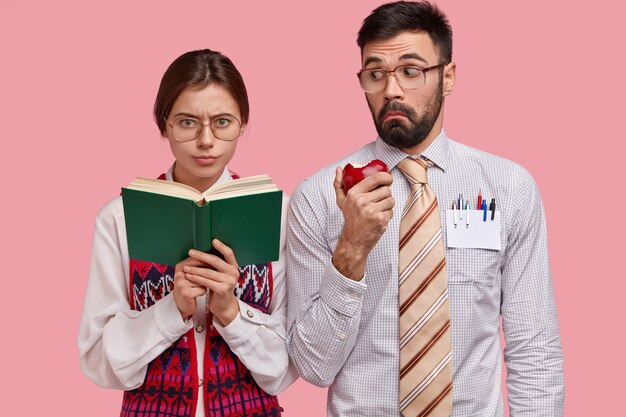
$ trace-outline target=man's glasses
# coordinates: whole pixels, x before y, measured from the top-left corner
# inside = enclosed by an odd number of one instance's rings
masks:
[[[426,76],[426,72],[447,65],[444,63],[424,68],[412,65],[404,65],[398,66],[391,70],[381,68],[363,69],[357,73],[362,89],[368,93],[378,93],[383,91],[386,87],[389,75],[393,74],[397,82],[403,90],[410,90],[417,89],[425,84]]]

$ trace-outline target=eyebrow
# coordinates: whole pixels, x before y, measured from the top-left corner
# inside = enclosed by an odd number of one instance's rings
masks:
[[[418,54],[416,53],[408,53],[401,56],[400,56],[399,60],[405,60],[414,59],[422,62],[426,64],[428,63],[427,61]],[[363,67],[367,67],[370,63],[378,63],[382,62],[382,59],[374,56],[375,57],[368,57],[365,61],[363,65]]]
[[[200,121],[201,117],[195,114],[184,112],[179,112],[172,115],[174,117],[186,117],[196,119]],[[235,115],[227,112],[221,112],[213,115],[209,115],[209,119],[213,119],[224,116],[228,116],[239,119]]]
[[[177,117],[187,117],[197,119],[199,119],[199,116],[194,114],[183,112],[179,112],[177,113],[172,115],[172,116]]]

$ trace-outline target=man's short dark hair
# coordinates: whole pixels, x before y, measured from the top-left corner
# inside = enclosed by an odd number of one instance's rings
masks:
[[[396,36],[405,31],[428,33],[443,63],[451,63],[452,55],[452,29],[446,16],[437,6],[426,1],[415,2],[399,1],[391,3],[384,4],[373,10],[371,14],[364,19],[356,41],[362,52],[366,43],[378,40],[385,40]]]

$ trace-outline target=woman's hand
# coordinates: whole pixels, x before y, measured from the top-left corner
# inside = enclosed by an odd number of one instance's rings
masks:
[[[173,295],[176,304],[180,312],[182,319],[185,320],[195,313],[197,307],[196,302],[196,297],[206,294],[207,288],[187,279],[184,270],[184,268],[188,266],[197,267],[204,265],[201,261],[193,258],[188,258],[175,265],[174,284]]]
[[[224,261],[217,256],[194,250],[189,250],[190,260],[195,260],[197,264],[190,263],[183,265],[186,280],[209,291],[210,295],[207,307],[225,327],[239,314],[239,304],[233,292],[239,278],[239,268],[232,249],[215,238],[211,244],[224,256]]]

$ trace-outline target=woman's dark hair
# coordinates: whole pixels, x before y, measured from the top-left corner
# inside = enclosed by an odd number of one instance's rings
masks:
[[[154,106],[154,115],[155,121],[162,135],[166,133],[166,120],[178,96],[188,87],[202,89],[211,84],[216,84],[226,89],[237,103],[241,114],[241,124],[247,124],[249,117],[249,105],[247,91],[241,75],[230,59],[219,52],[206,49],[186,52],[172,62],[162,77]]]
[[[434,5],[426,1],[414,2],[399,1],[382,5],[375,9],[364,20],[358,34],[357,43],[362,52],[366,43],[377,40],[385,40],[396,36],[405,31],[416,32],[424,32],[429,35],[444,64],[452,61],[452,29],[446,16]]]

